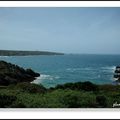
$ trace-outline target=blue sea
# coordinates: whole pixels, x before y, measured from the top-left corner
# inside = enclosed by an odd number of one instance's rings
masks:
[[[53,87],[57,85],[58,84],[62,84],[70,82],[75,82],[82,81],[80,82],[86,81],[90,81],[96,84],[112,84],[112,83],[114,80],[113,76],[115,68],[118,65],[120,65],[120,55],[92,55],[83,54],[79,55],[59,55],[49,56],[45,55],[35,56],[12,56],[8,57],[2,56],[1,55],[0,60],[5,60],[5,61],[13,63],[25,68],[31,68],[35,71],[40,73],[42,75],[39,77],[34,81],[33,82],[37,84],[42,84],[46,87]]]

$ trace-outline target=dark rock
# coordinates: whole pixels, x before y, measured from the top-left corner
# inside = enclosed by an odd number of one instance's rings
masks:
[[[120,68],[120,66],[116,66],[116,70],[118,68]]]
[[[41,75],[39,73],[35,73],[32,69],[26,69],[26,73],[30,75],[35,77],[39,77]]]
[[[120,75],[118,74],[114,74],[114,78],[120,78]]]
[[[6,61],[0,61],[0,85],[4,85],[15,84],[21,82],[33,82],[31,81],[35,80],[36,77],[40,76],[40,74],[35,72],[31,69],[28,69],[24,70],[23,68],[13,64],[5,62]]]
[[[115,70],[115,73],[120,73],[120,70]]]
[[[120,66],[116,66],[116,69],[115,69],[113,77],[117,80],[115,82],[117,85],[120,84]]]
[[[120,83],[120,78],[119,78],[115,81],[118,83]]]

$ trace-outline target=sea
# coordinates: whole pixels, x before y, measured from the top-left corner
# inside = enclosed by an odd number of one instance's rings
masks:
[[[36,84],[41,84],[48,88],[51,87],[53,87],[59,84],[62,84],[72,82],[80,82],[89,81],[96,84],[112,84],[114,80],[113,76],[115,68],[118,65],[120,65],[120,55],[105,55],[85,54],[66,54],[64,55],[49,55],[29,56],[9,56],[11,57],[5,56],[0,56],[0,60],[4,60],[11,63],[16,64],[26,69],[26,68],[30,68],[34,70],[35,72],[39,72],[40,73],[40,77],[36,78],[37,79],[32,82]]]

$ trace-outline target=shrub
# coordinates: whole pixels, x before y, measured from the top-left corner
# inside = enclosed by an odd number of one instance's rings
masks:
[[[107,107],[107,100],[105,96],[101,95],[97,96],[96,97],[96,102],[98,103],[98,107],[104,107],[102,108]]]
[[[80,107],[79,100],[79,96],[78,96],[75,94],[69,94],[65,95],[62,99],[63,105],[64,103],[66,107],[67,106],[69,108],[79,108]]]
[[[13,103],[13,100],[14,102],[17,98],[15,96],[11,95],[0,94],[0,108],[4,108],[7,107]]]
[[[24,82],[22,83],[18,83],[15,87],[15,89],[19,89],[23,91],[23,92],[36,93],[45,93],[46,92],[46,88],[40,84],[40,85],[35,84],[31,83]]]
[[[67,91],[63,90],[65,91],[61,91],[62,96],[59,98],[61,103],[64,104],[65,109],[66,108],[87,108],[92,107],[92,108],[96,107],[96,103],[95,96],[91,93],[87,92],[83,92],[72,90],[65,90]]]
[[[85,82],[84,81],[81,87],[83,90],[88,91],[98,91],[98,86],[88,81]]]
[[[26,108],[26,107],[23,103],[19,101],[15,101],[16,102],[12,102],[14,103],[8,107],[12,108]]]
[[[57,89],[65,89],[78,90],[91,91],[98,91],[99,90],[97,85],[94,84],[88,81],[84,82],[80,82],[72,83],[67,83],[63,85],[58,85],[54,88]]]

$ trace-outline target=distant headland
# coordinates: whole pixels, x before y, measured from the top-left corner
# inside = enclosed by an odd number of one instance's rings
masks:
[[[64,53],[51,52],[45,51],[30,51],[16,50],[0,50],[0,56],[23,56],[36,55],[64,55]]]

